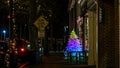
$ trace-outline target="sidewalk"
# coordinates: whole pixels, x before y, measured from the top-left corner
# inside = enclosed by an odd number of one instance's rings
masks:
[[[42,60],[44,62],[40,63],[28,64],[27,65],[23,67],[19,67],[22,68],[95,68],[95,66],[90,66],[82,64],[70,64],[66,63],[66,61],[64,59],[64,55],[62,54],[51,54],[48,56],[44,56]]]

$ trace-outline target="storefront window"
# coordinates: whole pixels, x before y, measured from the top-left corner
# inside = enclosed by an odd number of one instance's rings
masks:
[[[78,33],[78,37],[80,41],[81,44],[83,44],[83,27],[82,29],[83,23],[83,17],[81,17],[79,16],[77,20],[77,25]]]
[[[89,23],[88,19],[89,20],[88,16],[85,16],[85,20],[84,25],[85,26],[84,29],[84,50],[87,51],[89,50],[89,42],[88,44],[89,38],[89,25],[88,21]]]

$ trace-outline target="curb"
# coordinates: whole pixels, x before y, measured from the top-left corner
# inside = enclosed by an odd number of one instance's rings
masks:
[[[19,68],[22,68],[28,64],[28,62],[26,62],[26,63],[21,65]]]

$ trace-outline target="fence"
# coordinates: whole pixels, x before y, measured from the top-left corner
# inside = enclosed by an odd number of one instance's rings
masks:
[[[87,57],[88,52],[86,51],[79,51],[75,52],[77,51],[73,51],[71,52],[67,52],[67,56],[65,56],[65,58],[67,62],[67,63],[72,64],[87,64],[88,56]]]

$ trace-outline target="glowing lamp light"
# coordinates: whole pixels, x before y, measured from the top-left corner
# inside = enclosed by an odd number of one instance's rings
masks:
[[[17,44],[14,42],[11,44],[14,46]]]
[[[23,48],[21,48],[20,51],[23,52],[26,50]]]
[[[29,48],[32,46],[29,44],[26,46]]]
[[[1,31],[3,32],[4,36],[4,41],[5,39],[6,30]]]
[[[3,30],[4,35],[6,32],[6,30]]]
[[[24,41],[27,43],[29,43],[29,41],[27,40]]]
[[[10,19],[10,15],[8,15],[7,18]]]
[[[18,54],[18,51],[15,51],[15,54]]]

